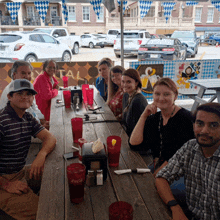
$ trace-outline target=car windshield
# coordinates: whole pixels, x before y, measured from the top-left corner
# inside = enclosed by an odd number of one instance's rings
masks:
[[[148,41],[147,44],[148,46],[148,44],[159,45],[173,45],[173,40],[167,39],[159,40],[161,39],[152,39]]]
[[[182,31],[184,32],[175,32],[172,34],[172,38],[194,38],[194,33],[192,32],[186,32]]]
[[[14,42],[22,38],[21,36],[17,35],[7,35],[3,34],[5,35],[0,35],[0,43],[9,43]]]
[[[139,34],[140,33],[123,33],[125,39],[126,38],[141,38]],[[119,39],[121,36],[120,32],[117,36]]]
[[[51,30],[46,29],[48,30],[45,29],[36,29],[33,31],[38,32],[36,31],[40,32],[38,31],[43,32],[49,34],[53,31]]]

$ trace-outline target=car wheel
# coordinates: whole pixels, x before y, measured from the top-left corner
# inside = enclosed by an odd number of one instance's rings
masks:
[[[193,58],[197,57],[196,56],[196,54],[190,56]]]
[[[67,61],[71,61],[71,56],[69,52],[65,51],[63,54],[62,59],[62,61],[69,62]]]
[[[89,44],[89,48],[93,49],[94,47],[94,45],[91,41]]]
[[[26,62],[37,62],[37,58],[33,55],[28,55],[25,59]]]
[[[104,45],[101,45],[103,46],[99,46],[102,48],[104,48]]]
[[[115,54],[116,58],[120,58],[122,56]]]
[[[79,52],[79,45],[76,43],[75,42],[72,50],[73,55],[74,54],[78,54]]]

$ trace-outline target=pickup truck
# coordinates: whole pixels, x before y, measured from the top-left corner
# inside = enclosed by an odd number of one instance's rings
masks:
[[[63,43],[67,44],[70,49],[74,55],[79,53],[80,41],[80,36],[71,35],[71,37],[69,34],[67,30],[68,29],[62,28],[37,28],[33,30],[37,32],[43,32],[48,34],[54,37],[62,43]]]

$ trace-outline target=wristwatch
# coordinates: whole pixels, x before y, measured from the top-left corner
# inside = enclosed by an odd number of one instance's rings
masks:
[[[170,207],[178,205],[178,202],[176,200],[172,200],[167,203],[168,207]]]

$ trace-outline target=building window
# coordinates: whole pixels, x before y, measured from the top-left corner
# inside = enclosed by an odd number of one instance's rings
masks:
[[[71,21],[76,21],[76,13],[75,6],[69,6],[68,16],[68,20]]]
[[[136,9],[137,8],[132,9],[134,10],[133,13],[133,17],[136,17],[137,16]]]
[[[214,12],[214,8],[208,8],[207,18],[207,22],[213,22]]]
[[[83,22],[89,22],[90,20],[90,7],[88,6],[83,6]]]
[[[202,8],[196,8],[195,13],[195,22],[201,22],[201,20]]]
[[[35,7],[36,6],[27,6],[27,16],[28,18],[39,17],[39,15]]]
[[[144,17],[154,17],[155,15],[155,6],[151,6],[151,7],[146,16]]]
[[[97,22],[103,22],[104,20],[104,8],[105,7],[101,6],[100,10],[99,19],[98,16],[96,16],[97,20]]]

